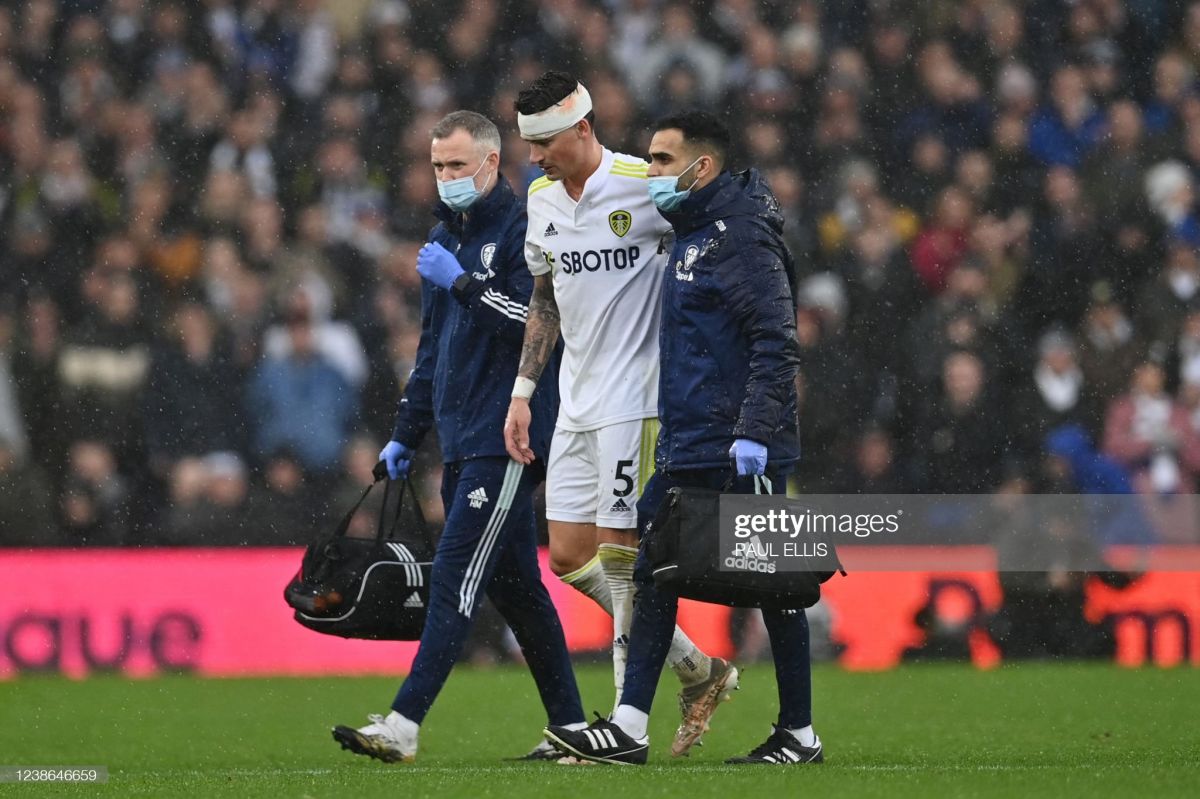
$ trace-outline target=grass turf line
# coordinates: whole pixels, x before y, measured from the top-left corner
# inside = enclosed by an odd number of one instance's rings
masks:
[[[672,760],[667,751],[677,718],[674,677],[663,678],[651,724],[651,765],[640,769],[504,763],[501,759],[525,752],[536,743],[544,720],[531,680],[523,669],[457,670],[424,726],[416,765],[387,765],[341,751],[328,732],[334,724],[364,725],[367,712],[385,712],[397,684],[391,678],[206,680],[178,676],[133,682],[109,676],[80,682],[35,676],[0,684],[0,765],[106,765],[111,779],[104,786],[0,786],[0,795],[118,796],[352,797],[438,796],[442,799],[558,795],[574,799],[675,796],[748,799],[801,789],[822,797],[1037,796],[1195,796],[1200,762],[1200,676],[1193,670],[1125,670],[1106,665],[1016,665],[985,673],[960,665],[921,665],[877,674],[851,674],[823,666],[815,672],[816,729],[825,743],[828,761],[819,767],[724,767],[723,758],[743,753],[766,737],[776,709],[772,668],[764,663],[745,669],[742,690],[717,712],[712,730],[690,758]],[[586,707],[608,712],[613,689],[605,666],[578,669]]]

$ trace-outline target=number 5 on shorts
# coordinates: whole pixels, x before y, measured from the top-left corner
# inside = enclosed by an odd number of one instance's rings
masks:
[[[613,495],[617,497],[625,497],[633,493],[635,486],[635,480],[631,475],[625,474],[625,470],[631,468],[634,462],[633,460],[618,460],[615,475],[617,481],[624,484],[624,489],[613,488]]]

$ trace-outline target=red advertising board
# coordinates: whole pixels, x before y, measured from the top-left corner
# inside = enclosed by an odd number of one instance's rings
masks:
[[[0,604],[0,679],[28,671],[54,671],[78,678],[97,671],[118,671],[135,677],[182,669],[209,676],[404,673],[412,661],[414,643],[351,641],[320,635],[294,624],[281,592],[299,562],[299,549],[247,549],[69,550],[0,550],[4,589]],[[850,669],[884,669],[898,664],[905,648],[921,645],[923,635],[912,619],[933,593],[938,614],[968,619],[999,606],[1002,596],[989,551],[983,548],[970,555],[962,571],[854,572],[826,583],[825,596],[833,618],[832,636],[844,646],[840,663]],[[1116,622],[1119,661],[1122,665],[1200,663],[1200,573],[1150,572],[1131,588],[1120,592],[1094,585],[1089,591],[1087,613],[1093,620],[1109,616]],[[543,571],[574,652],[605,648],[610,640],[610,622],[597,607],[550,575],[543,552]],[[715,654],[732,654],[728,608],[683,601],[679,621],[701,647]],[[999,654],[982,631],[971,636],[971,656],[978,666],[998,663]]]

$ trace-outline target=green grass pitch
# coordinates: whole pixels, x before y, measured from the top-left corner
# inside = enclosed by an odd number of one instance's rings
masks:
[[[769,664],[745,669],[742,690],[718,711],[704,745],[689,758],[672,761],[667,751],[677,717],[672,679],[664,679],[651,726],[651,764],[643,768],[506,763],[503,758],[524,753],[538,740],[543,718],[527,673],[518,668],[456,671],[424,726],[417,763],[390,766],[341,751],[328,732],[335,723],[362,725],[368,712],[386,712],[397,682],[388,678],[205,680],[179,676],[137,681],[106,677],[80,682],[34,676],[0,684],[0,765],[106,765],[111,771],[107,786],[0,786],[0,795],[368,798],[372,797],[579,797],[721,797],[725,799],[832,797],[1200,796],[1200,673],[1193,670],[1124,670],[1105,665],[1013,665],[986,673],[959,665],[921,665],[883,673],[853,674],[822,666],[815,673],[816,728],[827,746],[825,765],[784,768],[723,766],[722,758],[744,752],[765,738],[775,711],[774,680]],[[607,711],[612,696],[606,667],[589,665],[578,670],[586,707]]]

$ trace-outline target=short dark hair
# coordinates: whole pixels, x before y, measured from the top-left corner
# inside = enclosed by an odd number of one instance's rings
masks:
[[[545,110],[560,102],[575,91],[580,82],[571,74],[561,71],[550,70],[542,74],[528,87],[520,91],[514,104],[515,110],[521,114],[535,114]],[[594,129],[595,123],[595,111],[589,111],[585,118]]]
[[[689,110],[660,118],[654,125],[654,132],[672,129],[678,130],[682,133],[685,143],[707,149],[718,163],[718,168],[723,167],[728,157],[732,144],[730,132],[725,123],[717,115],[701,110]]]

